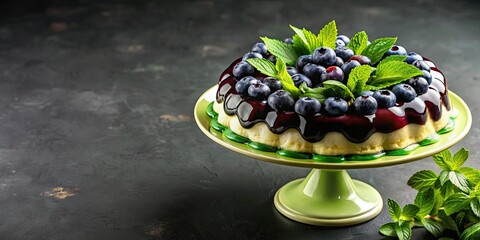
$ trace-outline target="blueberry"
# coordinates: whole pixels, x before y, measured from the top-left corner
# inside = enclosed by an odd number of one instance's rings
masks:
[[[286,70],[287,70],[288,74],[291,76],[294,74],[298,73],[298,71],[295,67],[289,66],[288,66]]]
[[[246,61],[246,59],[253,58],[263,58],[263,57],[260,53],[256,52],[249,52],[245,54],[244,54],[242,58],[242,61]]]
[[[432,82],[432,77],[431,72],[426,70],[422,70],[423,74],[423,77],[427,80],[428,84],[431,84]]]
[[[397,45],[393,45],[385,54],[385,56],[396,55],[402,55],[406,56],[407,54],[407,52],[405,48],[401,46]]]
[[[311,56],[312,62],[326,67],[331,66],[335,63],[336,59],[336,55],[333,49],[326,47],[321,47],[314,50]]]
[[[410,52],[407,57],[404,61],[410,64],[411,64],[415,61],[419,60],[423,60],[423,57],[415,52]]]
[[[349,61],[345,63],[345,64],[341,66],[341,68],[343,71],[345,76],[343,77],[348,80],[348,77],[353,68],[360,66],[362,65],[357,61],[355,60],[349,60]]]
[[[270,55],[269,57],[268,55],[268,60],[275,64],[277,59],[276,58],[274,55]]]
[[[353,50],[350,49],[346,47],[337,47],[335,50],[336,56],[342,58],[343,61],[348,61],[354,54]]]
[[[270,95],[271,91],[269,87],[267,85],[260,82],[256,82],[258,83],[251,84],[248,88],[248,95],[256,99],[263,100],[265,99]]]
[[[323,71],[321,75],[321,82],[323,82],[329,80],[335,80],[341,82],[343,82],[344,79],[344,74],[341,68],[337,66],[330,66]],[[344,82],[345,84],[346,82],[346,81]]]
[[[293,39],[291,38],[285,38],[284,41],[284,43],[291,44],[293,44]]]
[[[429,84],[427,80],[423,77],[416,77],[409,79],[407,83],[412,86],[416,93],[419,95],[423,94],[427,92],[429,88]]]
[[[348,108],[348,104],[345,100],[338,97],[329,97],[325,100],[324,104],[324,108],[327,114],[334,116],[337,116],[342,115],[347,112]]]
[[[356,55],[352,56],[349,60],[349,61],[354,60],[358,61],[361,65],[370,65],[371,61],[368,57],[361,55]]]
[[[365,90],[367,91],[363,91],[359,94],[362,96],[373,96],[374,92],[369,90]]]
[[[251,84],[260,83],[260,81],[255,78],[251,76],[246,76],[241,79],[236,83],[235,88],[238,94],[242,95],[243,96],[247,96],[248,92],[248,89]]]
[[[401,83],[402,84],[398,84],[393,87],[392,91],[396,96],[398,101],[410,102],[414,100],[417,94],[416,93],[415,89],[411,86],[409,84]]]
[[[337,41],[339,40],[343,42],[345,46],[349,44],[350,40],[349,37],[348,37],[344,35],[338,35],[336,39]]]
[[[334,62],[334,66],[336,66],[341,67],[344,63],[344,61],[342,60],[343,59],[337,56],[336,59],[335,64]]]
[[[294,106],[294,108],[295,112],[301,115],[306,116],[310,116],[320,112],[321,110],[321,104],[317,99],[309,97],[303,97],[298,99]]]
[[[421,60],[417,60],[415,61],[411,64],[421,70],[423,70],[430,71],[431,69],[430,67],[425,61]]]
[[[283,87],[281,83],[278,79],[271,77],[265,77],[261,82],[268,86],[272,92],[282,89]]]
[[[369,95],[362,95],[358,97],[357,97],[354,102],[354,106],[357,112],[358,112],[365,115],[369,115],[373,114],[377,111],[377,107],[378,107],[377,101],[373,96]]]
[[[301,56],[297,59],[296,64],[297,69],[303,69],[303,68],[307,63],[311,63],[311,55],[303,55]]]
[[[245,61],[241,61],[235,65],[232,71],[233,75],[238,79],[240,79],[246,76],[250,76],[254,74],[255,70],[254,67],[247,62]]]
[[[302,74],[298,73],[293,75],[292,74],[292,79],[296,87],[299,87],[304,81],[308,87],[312,87],[312,83],[311,79],[310,79],[306,76]]]
[[[337,38],[336,41],[336,47],[345,47],[346,45],[342,40]]]
[[[308,77],[311,81],[313,85],[316,85],[320,83],[322,73],[325,69],[324,67],[311,63],[309,63],[304,66],[302,71],[304,75]]]
[[[268,96],[267,102],[268,104],[273,110],[278,111],[293,111],[295,102],[294,98],[292,97],[288,91],[282,90],[277,90]]]
[[[251,51],[253,52],[257,52],[264,56],[266,56],[268,54],[267,47],[263,42],[257,42],[259,43],[255,43],[252,47]]]
[[[373,95],[372,95],[377,101],[378,107],[387,108],[389,108],[395,106],[396,101],[396,97],[394,93],[389,90],[383,89],[385,90],[381,90],[375,91]]]

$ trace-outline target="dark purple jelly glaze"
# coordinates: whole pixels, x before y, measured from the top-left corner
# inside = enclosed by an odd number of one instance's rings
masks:
[[[233,66],[241,60],[237,59],[220,76],[216,99],[218,103],[223,102],[224,110],[228,115],[236,114],[241,124],[244,128],[250,128],[255,124],[259,122],[264,122],[273,133],[279,134],[291,128],[297,129],[305,140],[311,142],[321,141],[327,132],[341,132],[350,142],[360,143],[365,141],[375,132],[389,133],[399,129],[409,124],[413,124],[424,125],[427,119],[427,110],[434,122],[440,119],[442,114],[442,107],[437,105],[430,101],[425,101],[426,109],[422,112],[418,112],[412,108],[407,107],[403,107],[404,103],[397,103],[396,108],[403,108],[404,114],[400,117],[391,110],[387,108],[379,108],[374,115],[366,116],[357,114],[351,111],[344,115],[335,117],[319,114],[307,117],[300,116],[294,112],[277,112],[270,108],[266,102],[253,99],[244,99],[235,91],[235,85],[238,80],[232,75]],[[449,111],[451,107],[448,97],[447,90],[440,92],[441,102]],[[256,72],[255,77],[262,80],[265,76]],[[444,74],[435,67],[430,71],[437,71],[443,75]],[[446,79],[444,78],[443,83],[446,89]],[[429,91],[438,91],[431,87]],[[437,78],[433,81],[440,81]]]

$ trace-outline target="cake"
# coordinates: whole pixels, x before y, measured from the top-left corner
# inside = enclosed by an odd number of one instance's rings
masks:
[[[246,143],[256,149],[267,151],[275,151],[282,155],[300,158],[339,157],[357,159],[373,159],[385,155],[404,155],[420,146],[434,143],[439,134],[453,130],[455,114],[449,100],[446,79],[444,75],[431,60],[396,44],[397,38],[393,37],[378,38],[370,42],[364,30],[351,37],[337,34],[337,24],[333,21],[324,26],[317,36],[307,29],[301,29],[291,26],[296,35],[282,41],[261,36],[262,41],[254,44],[251,50],[231,64],[220,76],[215,100],[209,107],[209,114],[212,118],[211,127],[222,132],[231,140]]]

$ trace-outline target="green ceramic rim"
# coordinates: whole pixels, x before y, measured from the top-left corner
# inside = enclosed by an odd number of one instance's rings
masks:
[[[266,152],[275,152],[279,155],[285,157],[297,159],[312,159],[320,162],[337,163],[341,163],[347,161],[364,161],[375,160],[385,156],[401,156],[409,154],[421,146],[425,146],[433,144],[439,141],[439,134],[444,134],[450,132],[455,129],[455,124],[454,120],[458,117],[458,111],[454,110],[449,122],[447,125],[436,133],[429,136],[425,139],[417,143],[408,146],[402,149],[391,150],[373,154],[368,154],[340,156],[336,156],[324,155],[305,153],[287,150],[264,144],[252,141],[247,138],[237,134],[227,127],[218,122],[218,113],[213,108],[214,102],[210,102],[205,110],[207,115],[211,118],[210,127],[219,132],[222,132],[226,138],[235,142],[246,144],[250,147],[255,150]]]

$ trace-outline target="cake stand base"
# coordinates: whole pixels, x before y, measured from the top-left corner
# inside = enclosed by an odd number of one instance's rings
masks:
[[[275,206],[280,213],[293,220],[308,224],[322,226],[345,226],[357,224],[365,222],[373,218],[379,214],[383,206],[382,198],[378,191],[366,183],[356,180],[352,180],[346,170],[327,170],[313,169],[305,179],[298,179],[288,183],[278,190],[275,196],[274,201]]]

